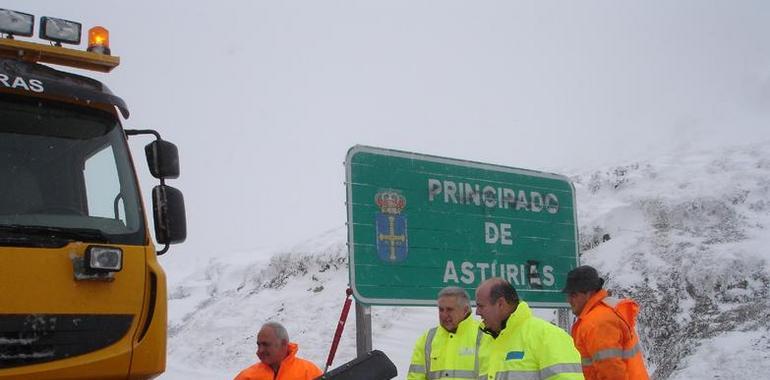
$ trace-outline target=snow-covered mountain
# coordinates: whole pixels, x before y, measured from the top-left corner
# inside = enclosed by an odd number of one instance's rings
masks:
[[[581,229],[582,261],[594,265],[609,277],[609,287],[618,294],[635,298],[643,306],[639,321],[640,333],[647,358],[657,378],[695,379],[756,377],[759,373],[770,379],[770,301],[768,294],[770,281],[770,143],[759,143],[715,151],[683,152],[645,162],[633,163],[575,176]]]
[[[720,379],[770,377],[770,190],[770,142],[706,151],[688,151],[591,171],[569,172],[576,186],[582,262],[593,265],[608,279],[606,286],[617,295],[634,297],[642,306],[638,329],[649,366],[656,379]],[[300,356],[308,358],[323,368],[344,299],[348,278],[345,228],[341,227],[286,250],[275,252],[268,261],[253,257],[270,257],[270,252],[235,254],[214,259],[177,283],[170,284],[169,323],[169,369],[162,379],[231,379],[241,369],[258,360],[254,354],[256,329],[266,320],[275,320],[285,324],[293,340],[300,344]],[[415,339],[427,328],[437,323],[434,308],[373,307],[373,347],[384,351],[396,364],[403,379]],[[352,309],[332,368],[355,357],[355,313]],[[539,311],[543,318],[553,318],[553,311]]]

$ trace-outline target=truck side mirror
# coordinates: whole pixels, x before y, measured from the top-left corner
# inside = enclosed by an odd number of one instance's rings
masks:
[[[162,179],[173,179],[178,178],[180,173],[179,164],[178,148],[173,143],[163,140],[158,139],[145,146],[145,151],[148,164],[151,173],[155,178]]]
[[[184,201],[182,192],[175,188],[164,184],[153,187],[152,196],[156,238],[159,244],[173,244],[185,242],[186,237],[186,221]]]

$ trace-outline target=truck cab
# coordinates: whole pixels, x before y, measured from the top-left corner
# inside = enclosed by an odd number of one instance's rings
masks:
[[[164,371],[166,350],[166,278],[156,256],[166,252],[170,244],[184,242],[187,233],[182,193],[164,182],[180,175],[177,147],[161,138],[157,131],[124,129],[122,122],[130,116],[127,104],[99,81],[48,66],[53,65],[108,72],[119,65],[119,58],[111,55],[103,27],[85,51],[61,47],[61,43],[80,43],[80,24],[65,20],[42,17],[39,37],[54,42],[50,44],[18,40],[33,35],[34,15],[0,9],[0,200],[0,379],[151,379]],[[165,247],[158,252],[152,239],[128,139],[143,135],[155,136],[145,149],[150,172],[161,182],[152,189],[152,209],[156,241]]]

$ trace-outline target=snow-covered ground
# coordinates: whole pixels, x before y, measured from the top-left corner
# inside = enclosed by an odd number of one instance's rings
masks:
[[[588,171],[560,173],[572,176],[577,192],[582,261],[595,266],[608,278],[608,287],[620,296],[632,296],[643,305],[638,327],[649,366],[658,379],[701,379],[770,378],[770,232],[770,142],[708,151],[681,151],[667,156]],[[299,354],[323,368],[345,297],[348,278],[346,263],[345,230],[342,226],[289,249],[270,252],[223,253],[219,258],[184,269],[192,274],[170,284],[168,370],[160,379],[232,379],[238,371],[255,362],[255,334],[261,323],[271,319],[283,323],[300,347]],[[399,368],[399,380],[404,377],[415,338],[437,322],[434,308],[374,307],[372,319],[373,347],[384,351]],[[355,358],[355,312],[351,310],[333,367]],[[553,319],[553,311],[538,311],[543,318]]]

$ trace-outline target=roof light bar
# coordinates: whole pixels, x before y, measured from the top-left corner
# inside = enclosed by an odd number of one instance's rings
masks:
[[[59,43],[76,44],[74,45],[80,44],[81,38],[81,31],[82,27],[80,23],[72,21],[44,16],[41,19],[39,34],[39,38]]]
[[[9,39],[16,35],[29,37],[33,35],[34,23],[34,15],[24,13],[5,9],[0,9],[0,33],[4,33],[9,35]]]

